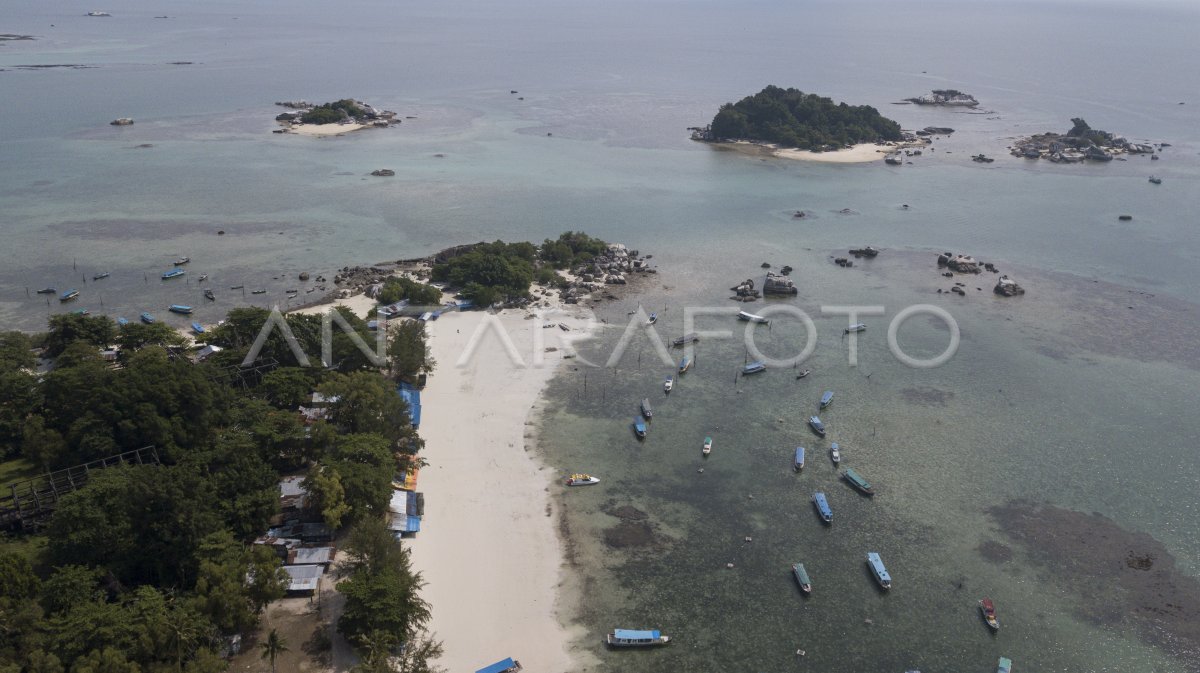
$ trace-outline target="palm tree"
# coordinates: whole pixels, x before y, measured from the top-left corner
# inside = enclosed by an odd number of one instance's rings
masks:
[[[275,673],[275,665],[277,656],[282,653],[288,651],[285,639],[277,633],[276,629],[272,628],[269,634],[264,642],[259,645],[262,651],[261,659],[270,659],[272,673]]]

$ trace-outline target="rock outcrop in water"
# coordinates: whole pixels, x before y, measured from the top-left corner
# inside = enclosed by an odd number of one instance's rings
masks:
[[[974,107],[980,105],[977,99],[972,95],[952,89],[940,89],[918,97],[905,99],[905,101],[920,105],[958,107]]]
[[[1154,154],[1156,148],[1151,144],[1135,143],[1109,132],[1091,128],[1082,118],[1074,118],[1072,128],[1064,134],[1049,132],[1033,135],[1016,141],[1009,149],[1013,156],[1035,159],[1043,158],[1056,163],[1075,163],[1085,161],[1108,162],[1123,154]]]
[[[1025,290],[1007,275],[1001,275],[994,288],[994,293],[1002,296],[1009,297],[1025,294]]]

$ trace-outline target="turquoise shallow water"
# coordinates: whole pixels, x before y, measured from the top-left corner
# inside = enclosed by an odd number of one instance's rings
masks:
[[[614,370],[567,371],[551,387],[542,445],[552,466],[601,472],[601,487],[573,490],[564,501],[582,597],[573,602],[593,644],[613,626],[659,626],[679,638],[666,652],[600,654],[605,670],[985,671],[1004,653],[1023,671],[1195,671],[1200,656],[1172,656],[1142,640],[1130,620],[1087,615],[1095,585],[1063,575],[1007,535],[989,510],[1019,498],[1101,515],[1162,542],[1184,576],[1200,577],[1197,464],[1195,268],[1200,248],[1192,214],[1200,198],[1200,75],[1195,34],[1200,15],[1190,3],[580,2],[463,0],[416,6],[403,3],[210,2],[196,8],[128,0],[110,6],[111,19],[84,18],[87,8],[20,2],[6,8],[0,31],[39,37],[0,45],[0,324],[39,330],[48,313],[79,307],[116,316],[162,311],[171,303],[194,303],[205,322],[244,302],[286,303],[301,271],[330,275],[341,266],[421,255],[474,239],[536,240],[575,228],[651,252],[661,272],[638,295],[648,311],[664,307],[659,333],[675,335],[684,305],[729,306],[726,288],[770,263],[796,266],[797,305],[813,316],[820,335],[804,381],[778,370],[745,381],[733,379],[746,354],[740,341],[705,340],[696,367],[666,400],[648,342],[639,341]],[[875,106],[907,127],[950,126],[959,130],[911,165],[827,165],[765,159],[691,143],[685,129],[770,82]],[[1059,166],[1010,158],[1003,149],[1019,134],[1067,128],[1077,114],[1096,127],[1173,145],[1155,163],[1144,157],[1102,166]],[[322,140],[272,135],[275,100],[356,96],[406,116],[399,128]],[[945,366],[915,371],[888,355],[884,328],[903,306],[927,302],[947,308],[963,330],[961,349]],[[937,250],[963,251],[996,263],[1031,290],[1014,302],[994,299],[986,276],[955,299],[932,263]],[[842,485],[803,422],[826,387],[838,395],[824,417],[850,464],[877,484],[880,495],[867,501]],[[821,317],[821,305],[884,305],[861,338],[859,367],[847,366],[842,318]],[[969,90],[989,112],[973,115],[890,104],[936,87]],[[632,533],[653,532],[651,545],[614,550],[603,540],[625,504],[647,514]],[[916,354],[933,355],[947,342],[941,325],[919,317],[904,324],[899,341]],[[879,550],[897,579],[890,596],[873,590],[861,558]],[[793,323],[757,329],[767,352],[783,354],[803,341]],[[627,425],[646,394],[659,411],[645,445],[635,445]],[[591,348],[604,355],[637,298],[599,309],[612,325]],[[984,592],[996,600],[1006,627],[992,639],[972,610]],[[841,270],[828,257],[867,243],[886,250],[876,261]],[[798,596],[786,568],[804,559],[818,588],[810,600]],[[830,495],[837,523],[821,528],[807,499],[818,486]],[[48,285],[83,291],[69,307],[26,293]],[[188,281],[156,280],[182,254],[192,257]],[[788,468],[798,442],[815,452],[802,476]],[[209,272],[219,300],[207,306],[193,277]],[[988,541],[1009,547],[1009,561],[988,560],[978,549]],[[707,433],[718,447],[705,463],[698,448]],[[998,158],[986,167],[967,158],[980,151]],[[367,176],[383,166],[397,171],[391,180]],[[138,119],[130,128],[107,125],[121,115]],[[228,287],[267,288],[257,299]],[[23,69],[34,65],[77,64],[88,68]]]

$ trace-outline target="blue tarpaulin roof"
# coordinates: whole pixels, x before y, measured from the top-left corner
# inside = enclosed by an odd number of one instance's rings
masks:
[[[413,427],[419,429],[421,417],[421,407],[420,390],[406,383],[401,382],[399,386],[398,393],[404,400],[407,404],[409,408],[410,420]]]
[[[508,658],[488,666],[477,670],[476,673],[503,673],[512,669],[516,666],[516,662],[512,658]]]
[[[660,638],[660,630],[637,630],[615,629],[614,636],[619,639],[640,640],[648,639],[655,640]]]

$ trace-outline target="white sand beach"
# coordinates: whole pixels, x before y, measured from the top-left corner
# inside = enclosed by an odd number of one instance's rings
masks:
[[[362,124],[304,124],[287,127],[288,133],[315,137],[336,136],[367,128],[369,126]]]
[[[852,147],[829,152],[817,152],[795,149],[775,149],[772,154],[778,157],[798,160],[831,163],[865,163],[883,159],[886,155],[897,150],[897,147],[870,143],[861,143]]]

